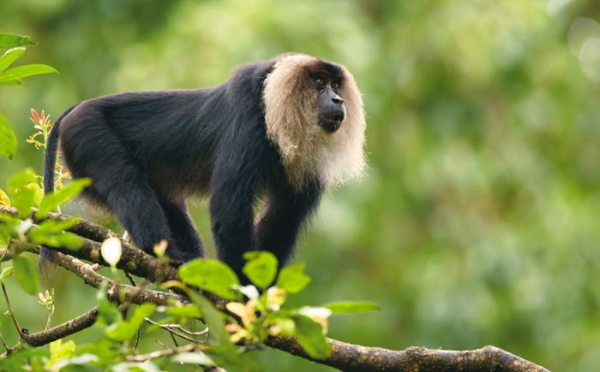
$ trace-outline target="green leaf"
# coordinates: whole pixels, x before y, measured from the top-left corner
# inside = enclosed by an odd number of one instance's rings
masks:
[[[179,275],[182,281],[187,284],[192,285],[213,293],[226,299],[235,300],[240,297],[239,292],[233,289],[233,286],[239,285],[239,281],[233,270],[223,263],[217,260],[203,259],[195,259],[183,265],[179,269]]]
[[[83,242],[82,238],[75,234],[69,232],[49,233],[38,233],[30,236],[30,241],[37,245],[43,245],[49,247],[60,248],[64,248],[73,251],[75,251],[79,249],[83,246]],[[31,231],[37,232],[38,228]]]
[[[26,49],[27,48],[20,47],[18,48],[14,48],[6,51],[0,58],[0,72],[4,71],[7,68],[19,58],[22,56]]]
[[[11,238],[15,238],[19,236],[17,230],[20,225],[24,222],[20,219],[6,213],[0,213],[0,248],[6,248],[2,245],[7,245]]]
[[[190,352],[186,353],[178,354],[171,358],[170,362],[173,363],[189,364],[193,364],[205,366],[214,366],[215,364],[205,353],[198,351],[194,352]]]
[[[291,337],[295,335],[296,331],[295,323],[291,317],[287,316],[281,316],[278,313],[277,316],[273,318],[273,322],[280,328],[280,335],[286,337]]]
[[[189,305],[171,305],[166,308],[166,313],[173,316],[180,318],[192,319],[195,318],[200,318],[202,315],[197,305],[187,304]]]
[[[113,324],[107,327],[105,332],[106,336],[113,340],[120,341],[127,341],[131,339],[137,333],[137,329],[127,322],[123,321],[118,322]]]
[[[17,280],[21,286],[28,294],[35,295],[38,293],[38,274],[32,262],[27,258],[20,255],[12,258],[15,275]]]
[[[51,356],[48,362],[48,366],[56,367],[55,366],[56,363],[62,360],[68,359],[74,356],[76,348],[75,342],[71,340],[67,342],[63,343],[62,339],[59,339],[50,343],[49,346]]]
[[[62,232],[71,228],[79,223],[80,218],[76,216],[69,219],[60,221],[58,220],[45,220],[41,222],[38,228],[36,228],[37,231],[45,233],[55,233]]]
[[[23,83],[23,81],[19,79],[13,79],[15,80],[11,80],[0,83],[0,85],[14,86],[18,85],[22,85]]]
[[[69,232],[65,231],[58,234],[56,238],[58,241],[58,245],[72,251],[75,251],[79,249],[83,246],[83,239],[79,235]]]
[[[75,180],[62,189],[45,195],[41,202],[39,209],[35,216],[38,218],[44,218],[53,210],[57,207],[64,204],[79,194],[85,188],[91,184],[91,179],[85,178]]]
[[[331,355],[331,349],[330,345],[323,334],[322,326],[304,315],[294,315],[293,318],[296,328],[296,336],[301,346],[311,357],[318,359],[324,359]]]
[[[264,251],[255,251],[251,252],[246,252],[243,257],[248,260],[242,271],[252,283],[261,288],[267,288],[273,281],[277,275],[278,263],[277,258],[272,253]]]
[[[80,372],[94,370],[88,366],[93,365],[98,365],[100,358],[94,354],[88,353],[86,354],[82,354],[65,359],[61,359],[52,366],[54,370],[58,370],[66,372]]]
[[[224,320],[227,316],[218,311],[212,303],[203,296],[196,292],[188,290],[187,295],[200,309],[203,315],[203,319],[209,327],[211,337],[214,337],[216,343],[214,353],[215,358],[219,358],[216,364],[230,364],[231,370],[254,371],[261,370],[257,363],[242,353],[238,353],[235,347],[230,341],[229,334],[225,329]]]
[[[96,296],[96,299],[98,303],[98,312],[99,314],[97,322],[101,324],[108,325],[114,324],[122,319],[122,316],[116,305],[108,300],[106,295],[108,283],[106,282],[102,282]]]
[[[24,36],[12,33],[0,33],[0,49],[7,49],[22,46],[33,45],[35,44],[29,36]]]
[[[17,143],[16,141],[16,137],[5,118],[0,114],[0,155],[7,157],[8,159],[12,159],[12,158],[16,152]]]
[[[17,348],[15,352],[11,353],[10,358],[4,358],[0,359],[0,371],[26,371],[23,366],[27,366],[32,371],[40,371],[44,370],[44,365],[43,360],[49,357],[50,355],[48,351],[42,348]]]
[[[203,315],[204,322],[210,327],[210,335],[214,337],[217,342],[219,349],[227,354],[231,354],[231,357],[235,358],[235,348],[230,339],[229,334],[225,329],[224,322],[221,314],[210,301],[198,293],[193,291],[188,291],[188,295],[193,302],[198,306]]]
[[[8,180],[7,185],[8,191],[12,193],[16,193],[21,188],[28,184],[37,182],[34,172],[30,169],[27,169],[14,175]]]
[[[98,357],[100,363],[95,363],[96,366],[110,366],[110,369],[95,369],[88,364],[88,369],[67,369],[63,372],[73,372],[106,370],[115,371],[115,361],[121,359],[123,355],[123,350],[117,342],[104,337],[100,337],[91,343],[81,344],[77,345],[77,354],[79,355],[92,354]],[[127,371],[133,371],[132,369]]]
[[[301,291],[311,282],[311,278],[303,273],[303,270],[305,266],[305,263],[299,263],[282,269],[279,275],[276,285],[277,287],[282,289],[289,293],[297,293]]]
[[[17,208],[19,218],[25,218],[29,216],[31,212],[31,208],[34,206],[36,193],[34,188],[26,187],[27,185],[38,182],[35,175],[29,168],[10,177],[7,183],[7,190],[11,197],[12,205]]]
[[[127,341],[134,337],[137,331],[144,321],[145,318],[150,316],[156,311],[156,305],[149,303],[145,303],[136,308],[133,315],[129,321],[124,321],[122,320],[109,326],[106,330],[106,334],[109,338],[120,341]]]
[[[22,78],[35,75],[43,74],[54,73],[58,74],[58,71],[50,66],[38,64],[33,64],[29,65],[21,66],[10,69],[0,73],[0,85],[4,82]]]
[[[43,245],[51,247],[63,247],[72,250],[78,250],[83,244],[83,239],[77,235],[63,230],[68,230],[79,222],[79,217],[74,217],[66,221],[44,220],[39,226],[30,230],[27,235],[28,239],[33,243],[39,245]]]
[[[0,274],[0,283],[1,283],[8,277],[13,273],[13,267],[6,267],[8,268],[4,268]]]
[[[39,183],[31,183],[26,185],[23,187],[29,189],[33,192],[33,196],[34,204],[39,206],[44,196],[44,193]]]
[[[145,320],[145,318],[150,317],[156,310],[156,305],[152,303],[144,303],[135,309],[135,310],[129,322],[137,328],[139,328]]]

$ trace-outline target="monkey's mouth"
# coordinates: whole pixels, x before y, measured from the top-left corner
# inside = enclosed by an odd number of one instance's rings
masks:
[[[333,113],[328,113],[320,115],[320,125],[325,131],[329,133],[333,133],[337,131],[341,125],[342,121],[343,121],[345,116],[343,112],[335,112]]]

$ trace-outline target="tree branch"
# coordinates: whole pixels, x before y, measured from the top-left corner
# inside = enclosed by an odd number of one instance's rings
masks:
[[[481,349],[461,351],[430,349],[422,347],[411,347],[401,351],[396,351],[375,347],[368,347],[350,344],[328,338],[327,340],[332,349],[331,357],[317,361],[309,356],[294,338],[274,337],[266,341],[266,345],[315,362],[327,365],[347,372],[388,371],[475,371],[550,372],[546,369],[494,346],[487,346]]]
[[[118,268],[137,276],[145,278],[153,282],[177,279],[177,269],[163,262],[135,247],[125,240],[121,239],[118,235],[110,230],[86,220],[80,219],[78,223],[68,230],[84,238],[83,245],[79,250],[74,251],[63,248],[54,248],[56,251],[82,259],[107,266],[108,265],[102,258],[100,252],[101,243],[106,239],[110,237],[116,237],[121,240],[122,248],[122,257],[117,266]],[[40,222],[46,219],[58,221],[65,221],[74,217],[55,213],[50,213],[45,219],[36,219],[35,212],[31,215],[35,222]],[[0,207],[0,213],[6,213],[14,216],[18,216],[17,209],[9,207]]]
[[[524,371],[545,372],[549,370],[495,347],[489,346],[476,350],[458,351],[430,349],[420,347],[413,347],[400,351],[354,345],[328,338],[332,351],[331,356],[320,361],[309,357],[296,340],[292,338],[274,337],[267,340],[267,346],[278,349],[299,357],[346,371],[451,371],[455,370],[468,371],[499,371],[519,372]],[[79,260],[86,260],[96,264],[106,265],[100,254],[100,244],[104,239],[118,235],[108,229],[81,219],[71,230],[84,238],[84,246],[79,250],[73,251],[57,248],[61,253],[58,264],[82,278],[86,284],[98,288],[103,281],[108,283],[108,297],[111,301],[137,303],[150,302],[161,305],[166,304],[168,300],[190,302],[185,296],[121,284],[100,275],[89,265]],[[178,279],[176,269],[134,247],[121,239],[123,251],[122,258],[117,266],[124,271],[155,282]],[[94,324],[98,310],[94,308],[77,318],[50,329],[23,337],[23,341],[33,346],[39,346],[80,331]],[[133,357],[129,360],[146,360],[175,353],[181,348],[200,351],[205,346],[193,343],[188,345],[159,352]],[[66,215],[51,213],[45,218],[62,221],[72,217]],[[224,301],[214,296],[208,296],[219,308],[224,309]],[[0,213],[18,214],[14,208],[0,207]],[[11,250],[7,249],[3,260],[11,259]],[[30,247],[31,253],[39,253],[39,247]]]
[[[117,283],[116,281],[109,279],[98,273],[89,265],[72,256],[61,254],[58,260],[58,264],[63,267],[72,272],[84,280],[85,283],[95,288],[99,288],[103,282],[107,282],[107,297],[110,301],[120,303],[127,301],[131,303],[140,304],[147,302],[153,303],[157,305],[165,305],[170,301],[185,303],[190,303],[186,296],[165,292],[153,290]]]
[[[73,334],[90,327],[95,323],[98,315],[98,308],[94,307],[85,313],[73,319],[52,328],[32,334],[27,334],[22,337],[22,341],[32,346],[41,346]]]

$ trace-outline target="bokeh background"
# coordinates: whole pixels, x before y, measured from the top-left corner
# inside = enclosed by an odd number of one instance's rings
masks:
[[[492,343],[556,371],[593,371],[600,363],[600,8],[594,0],[450,0],[446,1],[320,0],[309,1],[241,0],[212,1],[106,0],[7,0],[0,7],[0,30],[30,35],[40,44],[29,48],[21,63],[48,63],[62,74],[34,77],[21,86],[0,89],[0,110],[16,130],[20,144],[15,160],[0,159],[0,183],[4,185],[9,175],[27,166],[41,172],[42,154],[24,141],[34,130],[28,118],[30,108],[45,109],[54,118],[75,102],[120,91],[201,87],[221,83],[240,64],[292,51],[308,53],[347,65],[363,91],[368,116],[367,143],[370,170],[364,179],[327,195],[310,232],[302,242],[296,260],[305,262],[314,282],[305,292],[291,299],[294,304],[317,304],[338,300],[374,300],[383,306],[379,313],[332,318],[329,336],[348,342],[399,349],[414,345],[450,349],[473,349]],[[94,292],[66,273],[58,270],[52,284],[56,288],[58,305],[55,321],[65,320],[94,306]],[[254,355],[269,371],[330,370],[269,349]],[[22,295],[13,299],[23,326],[37,331],[45,324],[44,311],[35,298]],[[194,217],[206,241],[211,242],[206,205],[195,206]],[[8,317],[0,315],[2,332],[13,341]],[[76,336],[80,342],[93,342],[95,329]]]

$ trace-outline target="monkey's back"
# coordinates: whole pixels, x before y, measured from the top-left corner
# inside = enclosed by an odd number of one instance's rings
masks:
[[[126,184],[128,178],[144,177],[156,192],[170,198],[178,198],[194,195],[208,195],[211,177],[216,162],[223,166],[240,160],[242,154],[245,159],[253,157],[247,153],[254,151],[258,154],[265,147],[270,147],[265,134],[262,101],[263,80],[270,68],[268,63],[243,66],[223,85],[203,89],[139,92],[130,92],[96,98],[81,103],[65,117],[60,127],[61,145],[67,165],[75,178],[90,177],[95,183],[85,195],[104,205],[103,192],[94,192],[96,188],[108,188],[110,184]],[[218,152],[220,158],[214,158]]]

